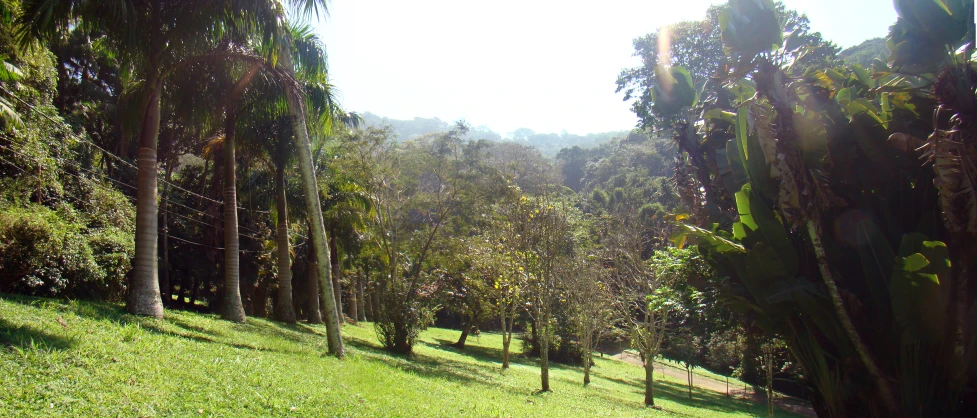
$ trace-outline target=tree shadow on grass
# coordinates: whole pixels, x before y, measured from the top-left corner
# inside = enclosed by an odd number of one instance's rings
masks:
[[[495,348],[473,345],[468,345],[463,349],[456,347],[453,341],[441,338],[435,338],[436,343],[432,343],[425,341],[419,341],[431,348],[466,356],[479,361],[491,363],[501,363],[502,359],[502,347]],[[534,359],[528,358],[516,351],[511,350],[512,346],[510,346],[510,364],[537,366],[538,362]],[[564,368],[564,366],[553,363],[550,367],[555,368]]]
[[[765,412],[765,408],[759,407],[754,403],[732,398],[728,398],[723,394],[706,389],[698,388],[693,388],[693,400],[688,399],[688,387],[682,384],[656,379],[654,383],[655,398],[679,404],[693,408],[705,409],[727,413],[737,413],[748,412],[756,414]],[[643,400],[645,383],[643,379],[624,379],[605,376],[599,373],[593,373],[594,377],[630,387],[636,402]],[[620,401],[620,398],[607,399]]]
[[[15,325],[0,317],[0,345],[4,345],[24,349],[65,350],[71,348],[74,344],[73,340],[44,331],[28,325]]]
[[[424,378],[435,379],[442,379],[468,385],[477,384],[501,388],[514,394],[525,395],[525,392],[501,384],[500,380],[501,374],[495,369],[440,357],[434,357],[417,353],[410,355],[403,355],[391,353],[376,343],[353,337],[344,339],[348,345],[355,348],[362,357],[369,360],[382,362],[390,366]],[[439,347],[435,344],[420,341],[418,342],[429,346]]]

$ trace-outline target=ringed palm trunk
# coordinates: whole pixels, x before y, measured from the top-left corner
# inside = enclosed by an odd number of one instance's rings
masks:
[[[240,323],[245,322],[246,318],[241,296],[240,285],[240,260],[236,194],[236,187],[235,130],[235,113],[232,109],[226,114],[224,150],[225,160],[224,168],[225,172],[224,195],[224,254],[225,278],[221,315],[224,319]]]
[[[276,234],[277,242],[278,286],[278,294],[275,306],[275,316],[276,320],[288,323],[296,323],[296,318],[292,295],[292,278],[290,261],[290,245],[288,231],[287,203],[285,192],[284,165],[280,163],[276,170],[276,201],[278,218]]]
[[[127,296],[127,311],[132,314],[153,317],[159,319],[163,319],[163,309],[159,286],[158,275],[157,243],[158,235],[157,178],[157,142],[160,123],[160,99],[162,82],[155,74],[145,83],[150,89],[148,93],[149,99],[141,124],[138,157],[135,252],[132,277]]]
[[[330,260],[328,242],[325,230],[319,196],[318,186],[314,172],[311,151],[311,144],[308,133],[301,93],[297,86],[290,85],[286,93],[286,97],[291,117],[303,187],[307,205],[307,210],[311,219],[310,238],[315,247],[315,257],[317,261],[318,276],[321,298],[328,309],[325,309],[327,336],[329,352],[340,358],[345,357],[345,352],[340,332],[332,286],[329,264]],[[294,78],[294,69],[290,52],[285,52],[282,56],[282,68]]]
[[[259,70],[261,64],[254,64],[249,69],[234,85],[225,101],[225,131],[224,154],[225,158],[224,207],[225,288],[221,310],[223,319],[241,323],[245,322],[246,317],[241,295],[240,284],[240,245],[237,212],[236,189],[236,157],[235,153],[236,131],[236,103]]]

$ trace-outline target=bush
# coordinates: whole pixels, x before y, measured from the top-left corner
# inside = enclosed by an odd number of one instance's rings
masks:
[[[0,211],[0,291],[34,295],[97,298],[117,298],[124,289],[124,276],[135,247],[131,240],[115,227],[101,230],[86,231],[85,226],[72,218],[78,218],[69,206],[57,211],[39,205],[30,205],[22,208],[11,208]]]

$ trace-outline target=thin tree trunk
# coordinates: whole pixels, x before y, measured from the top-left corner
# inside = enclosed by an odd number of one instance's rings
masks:
[[[692,369],[688,366],[686,366],[687,371],[688,391],[688,395],[690,400],[693,400],[693,396],[692,392],[693,382]]]
[[[358,314],[357,319],[359,321],[367,321],[366,314],[366,307],[365,309],[366,301],[364,298],[364,287],[363,278],[361,275],[357,275],[356,282],[356,291],[357,313]]]
[[[347,304],[347,315],[350,320],[354,322],[358,321],[358,308],[357,289],[358,287],[356,277],[351,277],[349,285],[347,289],[348,293]]]
[[[292,281],[288,222],[287,203],[285,191],[284,164],[279,164],[276,168],[276,178],[277,236],[278,290],[277,300],[275,304],[275,316],[276,320],[288,323],[296,323],[296,318],[292,295]]]
[[[592,355],[591,338],[589,331],[581,337],[581,347],[583,351],[583,358],[582,358],[584,370],[584,385],[586,386],[590,384],[590,372],[592,360]]]
[[[333,293],[329,267],[329,251],[320,202],[317,180],[315,176],[311,150],[311,144],[308,133],[301,93],[297,86],[291,85],[288,89],[286,95],[298,153],[298,163],[301,173],[303,188],[306,199],[308,215],[311,219],[310,238],[315,245],[319,280],[320,280],[320,291],[324,298],[328,298],[325,302],[330,309],[326,309],[326,323],[329,352],[340,358],[345,357],[345,352],[336,314],[335,304],[331,297]],[[295,74],[290,51],[286,51],[282,56],[282,67],[290,76]]]
[[[312,324],[321,324],[323,320],[320,308],[320,295],[319,284],[320,286],[318,263],[315,254],[314,244],[310,242],[310,251],[308,257],[308,278],[307,283],[308,289],[306,315],[308,322]]]
[[[371,321],[375,321],[374,297],[373,296],[374,292],[371,291],[364,282],[363,291],[364,307],[366,316],[366,320]]]
[[[226,116],[225,124],[224,159],[225,180],[224,188],[224,282],[223,302],[221,306],[221,318],[244,324],[246,317],[241,297],[240,284],[240,260],[236,193],[235,118],[235,111],[228,109]]]
[[[341,297],[341,286],[339,280],[341,273],[341,267],[339,263],[331,265],[332,273],[332,278],[334,298],[335,300],[336,315],[339,325],[343,324],[342,298]]]
[[[807,222],[807,228],[823,280],[827,288],[838,318],[841,324],[866,368],[877,384],[881,396],[890,412],[894,413],[900,409],[889,384],[883,376],[881,371],[859,335],[845,307],[830,268],[826,253],[822,244],[819,223],[812,219]]]
[[[160,284],[161,297],[164,307],[168,307],[172,301],[170,278],[170,266],[168,254],[168,201],[170,197],[168,183],[170,182],[172,173],[172,165],[167,163],[165,178],[167,184],[164,184],[164,196],[162,202],[162,217],[163,225],[162,230],[163,234],[162,239],[162,262],[163,266]]]
[[[540,351],[541,381],[541,391],[546,392],[550,391],[549,378],[549,363],[548,358],[549,334],[547,325],[548,323],[548,317],[544,317],[540,324],[537,325],[542,328],[538,332]]]
[[[512,326],[511,321],[507,321],[507,318],[503,315],[501,319],[503,335],[503,342],[502,365],[502,370],[509,368],[510,358],[510,354],[509,349],[511,340],[512,332]]]
[[[252,301],[253,311],[253,315],[259,317],[264,318],[268,318],[267,309],[269,280],[265,279],[266,280],[260,280],[254,291],[255,296]]]
[[[153,317],[159,319],[163,319],[163,309],[158,278],[157,240],[158,236],[157,175],[157,144],[160,122],[160,101],[162,82],[155,73],[147,81],[146,85],[150,89],[148,93],[148,102],[141,125],[138,159],[135,252],[132,277],[127,298],[127,311],[132,314]]]
[[[333,290],[336,305],[337,315],[337,319],[340,326],[344,323],[343,319],[342,300],[341,295],[342,291],[340,283],[341,267],[340,253],[335,241],[336,237],[332,236],[330,240],[330,250]]]

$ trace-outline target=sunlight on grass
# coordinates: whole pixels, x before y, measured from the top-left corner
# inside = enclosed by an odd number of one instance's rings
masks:
[[[657,386],[661,412],[643,407],[643,369],[608,358],[597,358],[593,384],[583,388],[580,369],[556,366],[551,373],[553,392],[538,395],[538,369],[534,361],[516,356],[510,370],[500,372],[501,336],[489,333],[471,337],[464,351],[445,345],[457,339],[457,331],[432,328],[422,334],[412,358],[391,355],[379,348],[371,323],[343,327],[350,357],[343,361],[327,356],[323,326],[287,325],[252,317],[243,326],[223,321],[215,316],[169,310],[163,322],[125,315],[122,306],[84,302],[70,302],[2,295],[0,299],[0,399],[0,416],[257,416],[671,416],[747,416],[765,413],[765,408],[703,390],[696,391],[696,401],[688,401],[682,382],[666,379]]]

